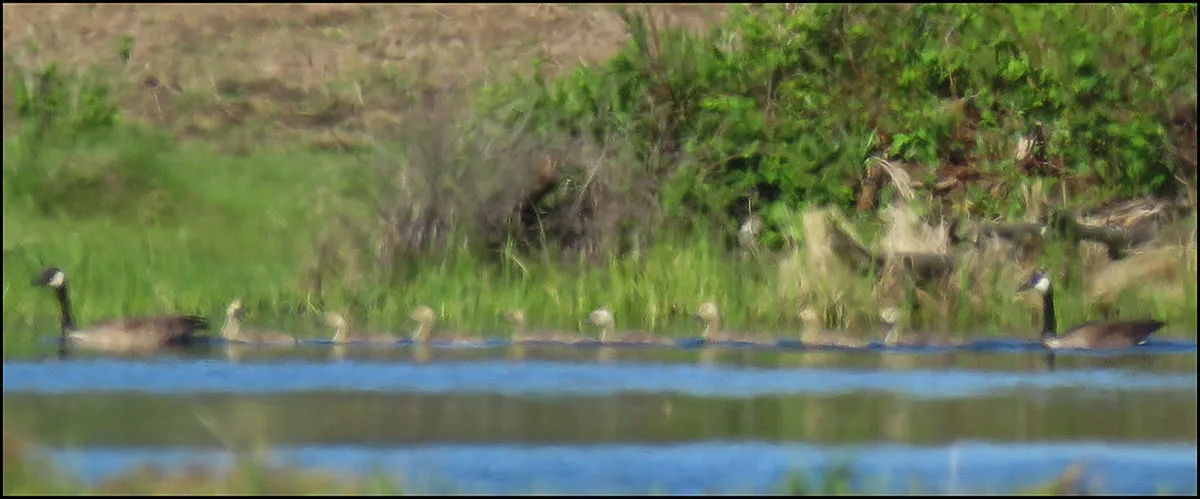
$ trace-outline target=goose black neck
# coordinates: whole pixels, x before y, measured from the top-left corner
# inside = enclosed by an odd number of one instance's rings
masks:
[[[1051,288],[1046,290],[1043,296],[1043,329],[1042,334],[1043,338],[1055,338],[1057,329],[1056,322],[1053,295],[1053,289]]]
[[[60,305],[61,315],[61,328],[64,338],[68,331],[76,329],[72,318],[68,296],[67,286],[65,285],[56,288],[55,291]]]

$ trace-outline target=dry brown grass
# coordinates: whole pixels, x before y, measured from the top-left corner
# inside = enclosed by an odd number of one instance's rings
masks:
[[[796,303],[796,311],[812,306],[821,317],[821,323],[835,327],[854,328],[864,318],[853,316],[854,311],[877,309],[878,297],[870,283],[862,278],[835,254],[830,227],[831,219],[839,219],[832,210],[811,208],[798,215],[798,221],[802,229],[803,241],[784,256],[779,265],[779,290],[785,300]]]
[[[945,224],[933,226],[921,221],[909,204],[898,203],[888,207],[881,213],[885,228],[873,246],[875,255],[901,252],[908,253],[953,254],[958,257],[956,270],[950,276],[916,286],[898,265],[890,263],[871,279],[865,279],[849,266],[845,258],[835,252],[829,223],[837,223],[844,232],[849,232],[849,225],[829,210],[810,210],[800,215],[799,222],[803,228],[803,244],[797,245],[780,263],[780,292],[786,301],[795,301],[801,307],[811,303],[833,304],[823,311],[826,324],[849,328],[864,327],[870,330],[876,323],[875,312],[885,306],[902,304],[905,300],[916,300],[912,304],[922,311],[922,317],[912,319],[931,324],[950,324],[962,308],[969,309],[973,317],[987,316],[996,305],[996,290],[1014,289],[1021,278],[1033,269],[1034,262],[1016,262],[1010,250],[990,244],[966,251],[954,251]]]
[[[338,128],[344,136],[371,130],[375,124],[397,121],[412,99],[403,90],[413,87],[428,93],[462,93],[486,78],[527,70],[535,58],[544,58],[547,72],[567,71],[581,64],[597,64],[614,54],[627,39],[624,23],[610,7],[598,5],[355,5],[351,4],[247,5],[64,5],[4,4],[5,122],[11,117],[12,93],[7,79],[16,68],[38,68],[56,62],[70,71],[98,67],[113,78],[116,96],[126,116],[166,126],[190,136],[207,136],[251,123],[268,123],[271,128],[308,131]],[[720,19],[722,6],[661,5],[639,8],[664,25],[700,29]],[[118,50],[124,36],[133,40],[129,61],[122,61]]]
[[[880,249],[887,253],[898,252],[931,253],[944,254],[949,251],[950,243],[948,227],[944,224],[933,226],[923,223],[912,208],[908,205],[897,202],[887,206],[880,215],[887,227],[880,241]]]
[[[612,164],[629,162],[609,145],[535,138],[523,130],[464,129],[464,106],[483,83],[531,70],[537,58],[548,76],[609,59],[629,38],[624,20],[610,6],[516,5],[4,5],[5,131],[15,121],[9,75],[29,76],[51,62],[73,72],[99,68],[125,118],[161,126],[184,138],[202,139],[229,153],[247,153],[266,144],[305,144],[315,148],[374,152],[368,165],[373,185],[381,187],[373,221],[356,223],[338,207],[319,210],[338,230],[321,236],[305,274],[305,287],[317,294],[332,268],[354,280],[371,257],[384,271],[412,254],[443,246],[451,230],[469,233],[489,243],[512,236],[528,246],[545,237],[557,246],[593,254],[614,245],[619,226],[633,214],[651,213],[652,202],[640,187],[653,184]],[[721,5],[632,6],[661,26],[700,30],[722,19]],[[551,213],[539,213],[531,206],[546,195],[569,198]],[[127,37],[133,44],[126,62],[119,49]],[[338,194],[326,192],[320,198],[332,202]]]
[[[1194,244],[1166,246],[1143,252],[1121,260],[1113,262],[1093,273],[1085,274],[1086,296],[1090,305],[1103,310],[1115,306],[1121,294],[1130,292],[1163,298],[1173,302],[1180,302],[1184,300],[1187,282],[1196,278],[1196,254]]]

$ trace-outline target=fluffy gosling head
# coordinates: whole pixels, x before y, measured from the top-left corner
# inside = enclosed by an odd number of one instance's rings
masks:
[[[810,307],[807,307],[800,311],[799,315],[801,319],[806,325],[810,325],[814,326],[819,324],[821,320],[819,315],[816,310]]]
[[[422,305],[419,306],[411,313],[410,318],[421,324],[426,325],[432,324],[435,318],[434,311],[428,306]]]
[[[591,324],[598,327],[607,327],[613,325],[614,321],[612,313],[605,308],[602,307],[591,312],[588,317]]]
[[[504,315],[506,321],[515,326],[524,325],[525,323],[525,316],[522,310],[518,309],[507,311]]]
[[[239,298],[234,298],[228,306],[226,312],[227,317],[236,317],[244,312],[245,308],[241,299]]]
[[[719,319],[719,314],[717,305],[712,302],[705,302],[700,305],[696,315],[697,318],[706,322],[712,322]]]
[[[879,315],[881,320],[887,325],[895,325],[899,323],[900,317],[900,311],[898,307],[892,306],[881,309]]]
[[[344,329],[348,327],[348,321],[343,315],[337,312],[326,312],[325,317],[327,326],[337,329]]]
[[[64,272],[60,269],[56,267],[49,267],[32,280],[32,286],[48,286],[56,289],[61,288],[66,285],[66,277]]]

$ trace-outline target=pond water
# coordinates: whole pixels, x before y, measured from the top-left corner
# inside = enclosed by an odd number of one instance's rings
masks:
[[[1007,492],[1048,482],[1074,464],[1083,466],[1081,485],[1089,492],[1121,494],[1168,492],[1195,494],[1197,489],[1197,344],[1163,340],[1125,351],[1048,354],[1032,343],[996,341],[958,349],[803,350],[799,348],[591,346],[380,347],[336,346],[315,342],[288,349],[217,345],[197,351],[149,357],[122,357],[80,353],[67,358],[6,357],[3,368],[4,425],[28,433],[61,464],[88,480],[101,480],[150,462],[170,468],[198,462],[227,467],[232,453],[267,442],[275,462],[353,473],[380,472],[415,492],[517,493],[732,493],[777,491],[796,475],[816,484],[836,466],[850,470],[853,485],[867,492]]]

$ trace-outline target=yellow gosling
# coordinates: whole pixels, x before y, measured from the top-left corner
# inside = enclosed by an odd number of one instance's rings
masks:
[[[867,342],[860,338],[844,332],[829,330],[824,329],[822,320],[816,310],[809,308],[800,311],[800,316],[805,325],[801,339],[801,343],[806,346],[835,346],[856,348],[866,346]]]
[[[333,343],[355,343],[388,344],[396,343],[397,339],[392,335],[377,333],[371,333],[352,330],[349,322],[343,314],[336,312],[326,312],[326,324],[334,329],[335,333],[331,340]]]
[[[413,341],[417,343],[430,343],[433,339],[433,332],[436,321],[436,315],[432,309],[426,305],[420,305],[411,313],[410,318],[417,322],[418,326],[412,337]],[[457,344],[483,344],[484,340],[476,336],[465,333],[457,332],[445,332],[437,334],[437,340]]]
[[[294,345],[299,342],[294,336],[276,331],[247,327],[242,324],[241,318],[245,316],[245,308],[240,298],[235,298],[226,309],[226,320],[221,330],[222,336],[226,341],[259,345]]]
[[[526,319],[523,310],[517,309],[509,311],[504,314],[505,318],[513,327],[512,342],[517,343],[540,342],[552,342],[573,344],[594,341],[582,335],[576,333],[542,330],[528,331],[526,323]]]
[[[880,318],[884,325],[886,333],[884,344],[889,347],[896,346],[956,346],[963,345],[962,341],[940,333],[926,331],[909,333],[905,337],[901,337],[901,329],[899,324],[901,316],[899,307],[884,307],[880,312]]]
[[[750,333],[725,331],[721,326],[721,319],[717,305],[712,302],[703,302],[696,313],[697,318],[705,322],[705,328],[701,336],[705,342],[728,342],[747,343],[763,345],[773,345],[777,343],[776,339],[762,335]]]
[[[589,314],[588,319],[591,324],[601,329],[600,343],[630,343],[647,344],[674,345],[674,341],[652,334],[634,331],[616,331],[612,313],[605,308],[599,308]]]

